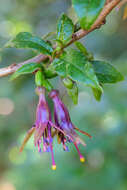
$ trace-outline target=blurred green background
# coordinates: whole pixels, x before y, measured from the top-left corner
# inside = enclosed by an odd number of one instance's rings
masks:
[[[104,85],[104,94],[100,102],[95,101],[90,89],[80,85],[79,100],[78,106],[74,106],[67,95],[65,90],[58,78],[52,81],[56,88],[61,88],[61,95],[65,103],[69,108],[72,120],[78,127],[88,132],[93,136],[92,141],[86,137],[82,137],[88,142],[86,148],[80,147],[83,154],[86,158],[85,164],[80,163],[77,153],[73,146],[69,145],[70,152],[64,152],[61,146],[54,142],[54,147],[57,169],[54,173],[51,169],[50,153],[39,154],[35,148],[33,143],[33,139],[30,140],[22,154],[18,154],[18,149],[27,131],[35,121],[35,111],[37,103],[37,97],[34,92],[35,86],[34,81],[34,77],[30,75],[28,76],[20,77],[17,81],[9,82],[9,76],[0,79],[0,190],[64,190],[115,190],[127,190],[127,81],[126,77],[127,73],[127,20],[122,21],[123,8],[118,13],[115,9],[107,19],[107,23],[99,30],[93,32],[81,41],[85,44],[89,51],[93,52],[96,58],[102,60],[106,60],[110,62],[125,75],[125,81],[119,83],[114,85]],[[70,0],[0,0],[0,49],[6,41],[21,31],[27,31],[32,32],[37,35],[42,36],[50,31],[55,31],[57,19],[62,12],[65,12],[74,18]],[[33,56],[35,53],[28,50],[7,49],[5,50],[0,50],[0,67],[6,66],[12,63],[17,63]]]

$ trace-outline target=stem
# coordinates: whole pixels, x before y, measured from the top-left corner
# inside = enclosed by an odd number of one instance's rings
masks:
[[[122,0],[112,0],[112,1],[105,5],[96,21],[94,23],[89,30],[85,30],[81,29],[77,32],[73,34],[72,40],[63,48],[67,47],[76,41],[87,35],[89,33],[96,29],[100,28],[101,26],[102,25],[106,23],[104,22],[106,18],[107,15],[111,12],[113,8],[117,6],[120,2]]]
[[[101,12],[97,19],[94,23],[89,30],[85,30],[81,29],[73,34],[72,38],[69,43],[64,46],[63,49],[69,46],[76,41],[82,38],[92,31],[101,27],[101,25],[105,24],[105,20],[107,15],[111,12],[113,8],[117,6],[121,1],[122,0],[110,0],[109,2],[108,0]],[[36,56],[23,62],[16,64],[11,64],[10,66],[3,68],[0,69],[0,77],[6,76],[11,74],[18,70],[22,65],[28,64],[32,62],[41,63],[39,62],[44,61],[48,58],[50,58],[51,57],[41,54],[40,54]],[[56,48],[55,46],[54,50]]]
[[[3,77],[9,75],[13,73],[17,70],[22,66],[26,64],[33,63],[31,62],[40,63],[40,62],[45,60],[49,57],[48,56],[41,54],[40,54],[36,56],[23,62],[16,64],[12,64],[7,67],[3,68],[0,69],[0,77]]]

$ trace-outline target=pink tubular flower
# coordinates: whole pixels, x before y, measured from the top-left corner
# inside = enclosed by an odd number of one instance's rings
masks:
[[[20,149],[20,151],[21,153],[26,143],[34,132],[34,142],[35,146],[38,146],[38,151],[41,152],[41,145],[43,139],[43,151],[49,151],[51,152],[52,160],[52,169],[55,170],[56,168],[55,159],[54,161],[53,146],[52,142],[53,140],[51,134],[51,127],[53,126],[55,127],[51,120],[51,114],[47,103],[45,97],[45,88],[41,87],[37,87],[36,92],[38,94],[39,98],[39,102],[37,106],[36,115],[36,120],[34,125],[28,132]]]
[[[69,142],[73,142],[73,143],[76,148],[80,158],[80,161],[83,162],[85,161],[85,159],[80,152],[78,146],[78,144],[87,145],[84,142],[75,131],[76,130],[77,130],[82,133],[90,137],[92,137],[89,134],[83,131],[82,131],[74,126],[71,121],[68,110],[59,97],[59,92],[56,90],[52,90],[49,95],[49,97],[53,100],[54,106],[54,114],[55,126],[57,126],[58,133],[58,137],[61,142],[62,142],[64,150],[67,150],[67,146],[64,144],[68,141]]]
[[[72,123],[70,118],[69,113],[66,107],[60,99],[59,96],[59,92],[56,90],[52,90],[49,95],[49,97],[53,100],[54,104],[54,116],[55,124],[53,123],[52,122],[50,109],[49,108],[47,102],[45,98],[45,88],[43,87],[37,87],[36,92],[39,97],[39,102],[37,106],[35,123],[32,127],[28,132],[21,146],[20,151],[21,152],[23,151],[24,147],[29,139],[32,135],[34,132],[34,142],[35,146],[38,146],[38,151],[41,152],[41,144],[43,144],[43,152],[51,152],[52,162],[52,169],[55,170],[56,168],[53,151],[53,139],[56,134],[58,135],[58,142],[63,144],[63,149],[68,152],[68,148],[66,145],[67,142],[72,142],[75,146],[80,157],[80,161],[82,162],[86,161],[82,155],[79,150],[78,145],[79,144],[85,145],[84,141],[83,141],[75,131],[76,130],[90,137],[91,137],[89,134],[75,127]],[[54,128],[55,130],[52,129]]]

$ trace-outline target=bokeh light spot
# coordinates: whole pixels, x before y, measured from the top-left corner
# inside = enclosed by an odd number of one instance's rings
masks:
[[[32,28],[27,22],[23,21],[19,21],[21,22],[15,22],[14,23],[13,22],[14,26],[11,30],[10,32],[11,36],[14,36],[21,32],[25,32],[23,31],[27,32],[31,32],[32,30]]]
[[[11,21],[3,20],[5,21],[1,21],[0,24],[0,29],[1,27],[0,34],[1,36],[7,38],[7,37],[11,37],[10,32],[14,27],[14,25]]]
[[[8,115],[12,113],[14,109],[14,105],[13,101],[7,98],[0,98],[0,114],[3,115]]]
[[[13,184],[9,182],[4,182],[0,184],[0,190],[16,190],[15,186]]]
[[[119,128],[119,116],[118,115],[115,111],[111,110],[105,114],[103,121],[103,125],[105,130],[112,130],[117,128],[118,126]]]

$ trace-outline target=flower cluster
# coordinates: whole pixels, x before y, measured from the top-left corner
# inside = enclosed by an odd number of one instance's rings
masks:
[[[76,130],[90,137],[91,137],[89,134],[75,127],[71,121],[67,107],[65,106],[59,97],[59,92],[56,90],[52,90],[49,94],[49,96],[52,100],[54,104],[54,123],[52,122],[51,113],[47,102],[45,96],[45,88],[43,87],[37,87],[36,92],[38,94],[39,98],[39,102],[37,106],[36,115],[36,119],[35,123],[31,129],[28,132],[20,149],[21,153],[26,143],[33,133],[34,133],[34,142],[35,146],[38,146],[38,151],[41,152],[41,151],[46,152],[51,152],[52,162],[52,169],[55,170],[56,166],[54,158],[53,147],[53,139],[57,134],[58,138],[58,141],[63,144],[63,149],[68,152],[68,148],[66,144],[69,142],[70,143],[72,142],[77,150],[78,153],[80,158],[80,161],[84,163],[85,159],[79,150],[78,145],[81,144],[84,146],[86,145],[85,143],[79,136],[75,131]],[[43,144],[43,149],[42,151],[41,144]]]

